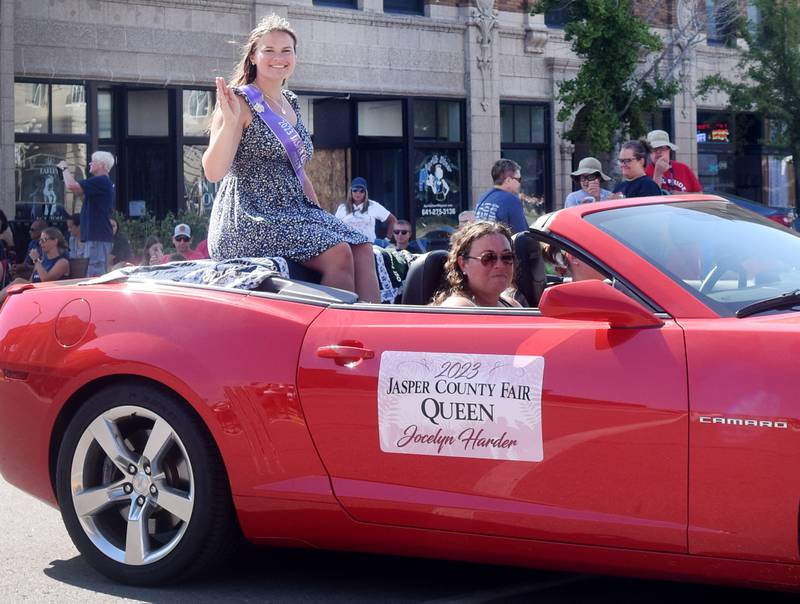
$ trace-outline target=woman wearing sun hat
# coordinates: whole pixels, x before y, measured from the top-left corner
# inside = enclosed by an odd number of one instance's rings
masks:
[[[610,177],[603,173],[601,162],[597,159],[593,157],[588,157],[583,159],[579,162],[578,169],[571,173],[574,180],[580,185],[581,189],[571,193],[566,197],[564,207],[566,208],[584,203],[588,203],[605,200],[609,198],[610,192],[600,186],[601,181],[606,182],[610,181]]]

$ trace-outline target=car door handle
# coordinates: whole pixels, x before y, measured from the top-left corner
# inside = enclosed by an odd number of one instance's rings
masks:
[[[359,346],[345,345],[330,345],[326,346],[322,346],[317,349],[317,356],[343,362],[349,362],[374,358],[375,354],[373,350],[367,349]]]

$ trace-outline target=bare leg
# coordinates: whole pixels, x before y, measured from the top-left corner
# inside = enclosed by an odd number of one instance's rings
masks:
[[[372,244],[366,243],[352,246],[353,257],[355,273],[355,288],[360,300],[364,302],[377,303],[381,303],[380,292],[375,265],[375,258]]]
[[[349,245],[345,243],[339,243],[307,261],[303,265],[322,273],[321,284],[350,291],[355,291],[353,256]]]

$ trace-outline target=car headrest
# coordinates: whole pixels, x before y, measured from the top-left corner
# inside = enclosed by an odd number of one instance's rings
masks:
[[[427,305],[444,282],[444,267],[448,254],[447,250],[434,250],[418,257],[410,265],[405,282],[402,298],[402,304],[419,305]]]
[[[517,264],[517,289],[525,298],[528,307],[537,307],[546,284],[546,274],[544,260],[542,256],[540,243],[528,232],[519,232],[512,236]]]

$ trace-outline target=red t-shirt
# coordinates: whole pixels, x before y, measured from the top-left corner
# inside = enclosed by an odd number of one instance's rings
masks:
[[[676,161],[670,161],[670,167],[664,174],[660,186],[663,190],[673,194],[696,192],[702,192],[702,186],[697,177],[689,166],[683,163]],[[645,169],[645,173],[651,178],[653,177],[655,168],[653,163],[649,163]]]

